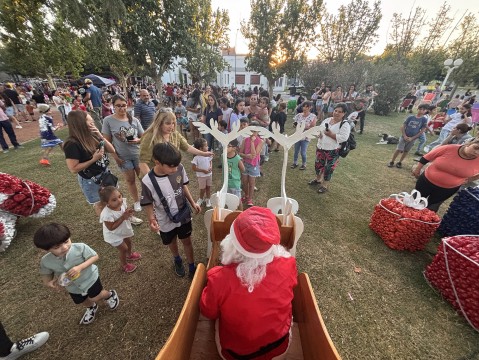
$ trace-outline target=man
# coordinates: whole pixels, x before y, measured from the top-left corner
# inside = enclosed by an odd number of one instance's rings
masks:
[[[85,81],[85,88],[86,86],[85,95],[83,101],[86,105],[90,100],[93,108],[88,110],[90,114],[94,120],[96,127],[101,130],[102,126],[102,122],[100,117],[102,106],[102,94],[100,89],[93,84],[92,80],[87,78]]]
[[[148,128],[152,122],[156,111],[156,107],[154,103],[150,101],[150,97],[149,93],[147,89],[141,89],[140,92],[140,101],[137,102],[134,107],[134,116],[139,119],[142,126],[145,131]]]
[[[360,120],[360,132],[358,133],[362,134],[364,129],[366,112],[371,105],[372,105],[373,99],[373,98],[379,94],[373,90],[373,86],[371,84],[367,84],[369,85],[366,85],[366,91],[360,95],[360,99],[362,100],[363,104],[363,108],[358,114],[358,116]]]
[[[6,103],[6,109],[5,114],[16,124],[16,128],[22,128],[20,124],[15,115],[21,110],[21,103],[19,95],[10,83],[5,85],[5,89],[3,95],[10,100],[10,104]],[[24,121],[28,120],[23,112],[22,114],[24,118]]]

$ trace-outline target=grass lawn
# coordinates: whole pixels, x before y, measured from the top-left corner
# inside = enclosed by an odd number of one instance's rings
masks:
[[[137,271],[127,275],[120,271],[116,251],[103,241],[101,227],[91,207],[87,204],[73,175],[67,170],[62,152],[56,148],[50,169],[39,167],[39,140],[26,144],[25,149],[0,155],[0,170],[38,183],[50,189],[57,197],[58,206],[53,215],[45,219],[20,219],[17,224],[18,235],[6,252],[0,254],[0,318],[12,339],[19,339],[40,331],[49,331],[51,336],[47,344],[25,359],[153,359],[166,340],[175,323],[189,287],[189,280],[176,278],[172,270],[172,260],[167,249],[145,224],[135,228],[134,247],[144,255]],[[398,135],[404,114],[381,117],[367,114],[365,135],[357,135],[358,148],[340,163],[333,176],[329,193],[319,194],[306,182],[314,177],[314,141],[308,147],[308,162],[306,171],[288,169],[286,192],[300,203],[299,215],[305,223],[305,231],[297,246],[298,269],[309,274],[325,323],[342,359],[471,359],[479,359],[479,335],[424,280],[422,272],[432,259],[440,239],[435,237],[425,251],[410,253],[390,250],[367,226],[374,206],[379,200],[392,194],[413,189],[415,181],[410,172],[414,156],[407,157],[403,169],[386,167],[396,146],[392,145],[377,145],[379,132]],[[38,274],[39,260],[43,254],[33,246],[32,235],[40,225],[52,221],[63,222],[71,228],[73,241],[90,244],[100,255],[99,266],[102,282],[106,288],[116,288],[120,298],[120,307],[113,313],[102,305],[94,323],[87,326],[78,325],[84,309],[75,306],[66,292],[51,291],[42,285]],[[255,204],[264,206],[269,198],[279,196],[282,158],[280,153],[273,153],[263,169],[265,176],[258,180]],[[197,261],[206,262],[206,232],[201,215],[195,215],[193,227],[194,248]],[[189,164],[192,157],[186,154],[183,162],[191,177],[190,187],[196,199],[198,193],[196,180]],[[219,190],[221,183],[220,169],[215,169],[214,190]],[[63,139],[67,136],[67,129],[58,132]],[[286,128],[291,129],[290,119]]]

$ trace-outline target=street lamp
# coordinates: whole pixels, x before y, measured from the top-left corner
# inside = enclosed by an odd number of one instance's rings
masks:
[[[457,68],[463,64],[463,60],[459,58],[459,59],[454,60],[452,59],[448,59],[444,61],[444,67],[448,69],[446,76],[442,84],[441,89],[443,89],[444,88],[449,77],[453,70]]]

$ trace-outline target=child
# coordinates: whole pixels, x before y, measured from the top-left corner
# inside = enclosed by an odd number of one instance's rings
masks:
[[[182,259],[179,255],[177,237],[182,241],[189,267],[189,276],[192,278],[196,270],[191,240],[192,224],[188,203],[193,207],[196,213],[201,212],[201,207],[195,203],[187,185],[189,180],[181,161],[181,154],[177,148],[168,142],[156,144],[153,149],[154,168],[142,180],[142,191],[141,204],[144,208],[148,216],[150,229],[161,236],[163,244],[168,246],[174,258],[174,268],[177,276],[184,277],[185,273]],[[188,211],[184,212],[185,207]]]
[[[42,152],[42,156],[39,163],[44,166],[50,166],[49,156],[55,146],[60,145],[64,142],[54,134],[54,131],[63,126],[59,124],[55,127],[53,123],[53,119],[51,115],[51,110],[49,105],[45,104],[39,104],[38,107],[40,113],[39,124]]]
[[[34,114],[34,106],[30,104],[32,103],[30,101],[26,101],[26,110],[27,112],[30,116],[32,120],[32,121],[36,121]]]
[[[105,206],[100,215],[100,223],[103,223],[103,234],[105,242],[118,249],[119,253],[120,261],[123,271],[130,273],[136,270],[137,266],[131,263],[127,263],[127,260],[140,260],[141,254],[137,252],[132,252],[132,237],[134,234],[130,220],[133,213],[133,209],[128,209],[126,205],[126,199],[123,198],[121,193],[115,186],[108,186],[100,190],[100,199]]]
[[[432,135],[434,135],[432,128],[432,119],[435,117],[437,108],[436,105],[429,105],[429,107],[425,115],[427,122],[426,131],[422,133],[419,137],[419,142],[415,155],[419,156],[423,156],[424,155],[420,152],[427,139],[426,134],[428,132]]]
[[[249,118],[245,116],[241,118],[240,119],[240,125],[239,130],[242,130],[248,126],[249,126]],[[247,136],[241,135],[237,137],[238,143],[241,145],[243,141],[246,137]],[[239,151],[239,146],[237,150]]]
[[[356,126],[359,119],[359,115],[360,109],[357,109],[360,107],[353,103],[353,107],[354,111],[349,114],[347,118],[347,120],[351,128],[351,132],[356,132]]]
[[[196,155],[192,161],[192,168],[196,173],[198,181],[200,192],[200,196],[196,203],[200,207],[204,202],[207,207],[211,207],[210,195],[210,191],[212,183],[212,158],[210,157]],[[198,138],[193,144],[196,149],[203,151],[207,151],[208,145],[206,139],[202,138]],[[204,197],[206,192],[206,198]]]
[[[86,112],[87,110],[85,105],[83,105],[82,101],[82,97],[81,95],[77,95],[73,101],[72,111],[73,110],[79,110],[84,111]]]
[[[285,102],[281,102],[278,106],[278,111],[276,114],[275,119],[274,121],[278,124],[280,129],[280,133],[282,134],[284,133],[284,129],[285,123],[287,119],[286,111],[287,105]],[[279,150],[279,146],[280,146],[277,142],[273,142],[272,147],[273,151],[278,152]]]
[[[241,200],[241,174],[245,172],[245,167],[241,158],[237,153],[237,149],[239,145],[238,140],[234,139],[228,144],[227,151],[228,177],[228,193],[234,194]],[[242,204],[240,201],[239,210],[242,210]]]
[[[176,102],[175,113],[178,112],[181,114],[181,117],[186,117],[187,113],[186,107],[183,104],[181,100],[179,100]]]
[[[252,206],[254,205],[252,197],[253,197],[255,185],[255,179],[260,176],[260,154],[263,147],[263,141],[259,136],[257,131],[252,131],[252,135],[244,139],[240,148],[240,155],[244,161],[245,169],[242,175],[243,190],[246,197],[242,198],[242,202],[246,201],[248,206]],[[256,126],[260,125],[256,122],[252,122],[251,125]]]
[[[119,304],[119,298],[115,290],[104,290],[100,280],[97,266],[93,264],[100,258],[95,251],[87,245],[83,243],[72,243],[70,231],[65,225],[56,223],[52,223],[41,226],[35,233],[33,240],[36,247],[49,252],[40,260],[40,272],[44,285],[53,289],[58,289],[60,279],[61,285],[65,287],[74,303],[86,307],[86,311],[81,319],[80,324],[89,324],[94,321],[96,312],[98,308],[96,302],[103,300],[111,310],[115,310]]]
[[[407,118],[404,122],[401,128],[402,135],[399,140],[396,151],[395,151],[391,160],[388,165],[388,167],[394,167],[394,162],[398,155],[401,154],[401,157],[399,161],[396,165],[397,169],[402,167],[402,162],[414,145],[415,141],[420,135],[426,131],[427,127],[427,120],[425,116],[426,111],[429,109],[429,105],[425,104],[418,105],[417,115],[412,115]]]
[[[177,107],[175,110],[175,114],[177,125],[180,129],[180,133],[184,133],[185,137],[188,130],[189,124],[188,118],[185,116],[183,116],[181,110],[180,111]]]

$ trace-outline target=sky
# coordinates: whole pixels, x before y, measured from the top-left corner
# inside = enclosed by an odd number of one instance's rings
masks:
[[[380,36],[378,42],[371,48],[370,55],[374,55],[381,54],[388,41],[388,37],[389,25],[392,19],[394,13],[401,13],[407,17],[411,9],[419,6],[426,10],[429,18],[433,18],[436,14],[443,2],[438,0],[422,0],[418,1],[414,0],[382,0],[381,6],[383,15],[378,32]],[[240,26],[240,21],[249,19],[250,13],[250,2],[247,0],[211,0],[213,9],[218,8],[228,10],[230,19],[230,46],[234,47],[236,42],[237,53],[245,54],[248,50],[246,41],[239,30]],[[462,17],[466,10],[474,14],[479,18],[479,0],[459,0],[461,1],[449,2],[451,9],[451,13],[455,19],[452,24],[451,29],[455,26],[458,20]],[[339,6],[348,4],[352,0],[336,0],[324,2],[329,13],[336,13]],[[315,50],[309,51],[309,57],[315,57]],[[370,4],[375,1],[369,0]]]

